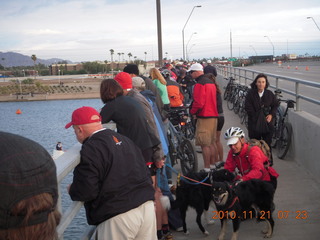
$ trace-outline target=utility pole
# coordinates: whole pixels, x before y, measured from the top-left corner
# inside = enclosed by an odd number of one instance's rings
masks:
[[[162,62],[163,58],[162,51],[162,35],[161,18],[161,2],[160,0],[156,0],[157,19],[157,24],[158,42],[158,61],[159,67],[162,67]]]

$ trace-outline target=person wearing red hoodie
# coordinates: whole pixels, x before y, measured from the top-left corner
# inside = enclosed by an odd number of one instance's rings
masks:
[[[207,77],[204,74],[202,64],[196,63],[190,66],[188,71],[193,79],[197,82],[194,86],[192,107],[190,109],[190,113],[197,119],[196,128],[196,136],[195,141],[196,145],[200,146],[202,150],[204,163],[204,171],[209,172],[211,167],[213,168],[216,160],[215,155],[216,153],[215,148],[217,125],[218,112],[217,108],[216,93],[216,85]]]
[[[245,181],[253,179],[258,179],[270,182],[276,190],[277,184],[277,177],[280,175],[271,167],[266,167],[268,162],[268,158],[262,151],[258,146],[249,146],[245,139],[245,135],[242,129],[238,127],[230,127],[225,133],[225,139],[227,140],[227,144],[230,148],[226,161],[224,165],[224,168],[231,172],[235,172],[236,169],[238,169],[238,175],[235,180],[238,181]]]

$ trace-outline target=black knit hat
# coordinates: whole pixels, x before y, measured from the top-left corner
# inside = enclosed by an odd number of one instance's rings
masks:
[[[139,76],[139,69],[137,65],[135,64],[128,64],[124,67],[123,72],[125,72],[131,74],[135,74],[135,75]]]
[[[56,167],[52,158],[46,150],[42,146],[35,142],[24,137],[9,133],[0,132],[0,194],[0,229],[7,229],[28,226],[46,222],[48,217],[48,214],[53,211],[56,205],[58,196],[57,185]],[[14,216],[11,211],[16,204],[22,200],[23,200],[42,193],[48,193],[52,194],[54,201],[54,206],[50,210],[34,214],[27,222],[24,215]]]

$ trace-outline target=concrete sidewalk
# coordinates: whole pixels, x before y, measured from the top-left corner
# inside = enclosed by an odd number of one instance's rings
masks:
[[[276,208],[273,214],[275,225],[272,240],[300,240],[305,239],[312,240],[316,240],[320,239],[320,181],[306,171],[303,166],[299,166],[296,162],[286,159],[282,160],[274,158],[274,167],[280,175],[278,179],[278,187],[274,198]],[[216,219],[214,225],[206,225],[203,216],[203,222],[206,229],[210,234],[209,236],[203,235],[196,223],[196,214],[194,209],[189,208],[187,214],[187,224],[190,234],[186,235],[180,232],[173,232],[174,240],[181,240],[191,239],[196,240],[207,240],[217,239],[220,231],[220,221]],[[266,227],[264,222],[257,223],[255,220],[247,220],[241,223],[239,234],[239,240],[251,240],[264,239],[260,231]],[[238,126],[245,130],[244,126],[240,124],[239,117],[227,109],[225,101],[224,104],[225,124],[222,133],[231,126]],[[231,239],[232,229],[231,219],[228,224],[226,240]],[[224,145],[224,159],[227,157],[228,148],[222,134],[222,141]],[[199,169],[203,169],[203,163],[202,154],[198,154]],[[220,85],[222,77],[218,78]],[[214,209],[209,210],[214,211]]]

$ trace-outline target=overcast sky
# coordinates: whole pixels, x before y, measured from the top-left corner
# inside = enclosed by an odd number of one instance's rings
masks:
[[[114,58],[118,59],[117,53],[124,53],[124,58],[128,59],[127,53],[131,52],[137,58],[150,60],[158,58],[156,0],[9,0],[1,0],[0,35],[0,52],[12,51],[27,55],[35,54],[38,58],[47,59],[55,57],[70,60],[75,62],[101,60],[111,60],[109,49],[114,49],[115,53]],[[305,0],[299,1],[283,0],[161,0],[163,57],[182,58],[182,30],[194,6],[201,4],[202,8],[195,8],[184,30],[186,50],[190,59],[195,58],[230,57],[230,31],[232,35],[232,57],[245,57],[255,55],[271,55],[273,51],[273,43],[275,55],[289,54],[301,54],[320,55],[320,31],[310,17],[320,26],[320,0]]]

